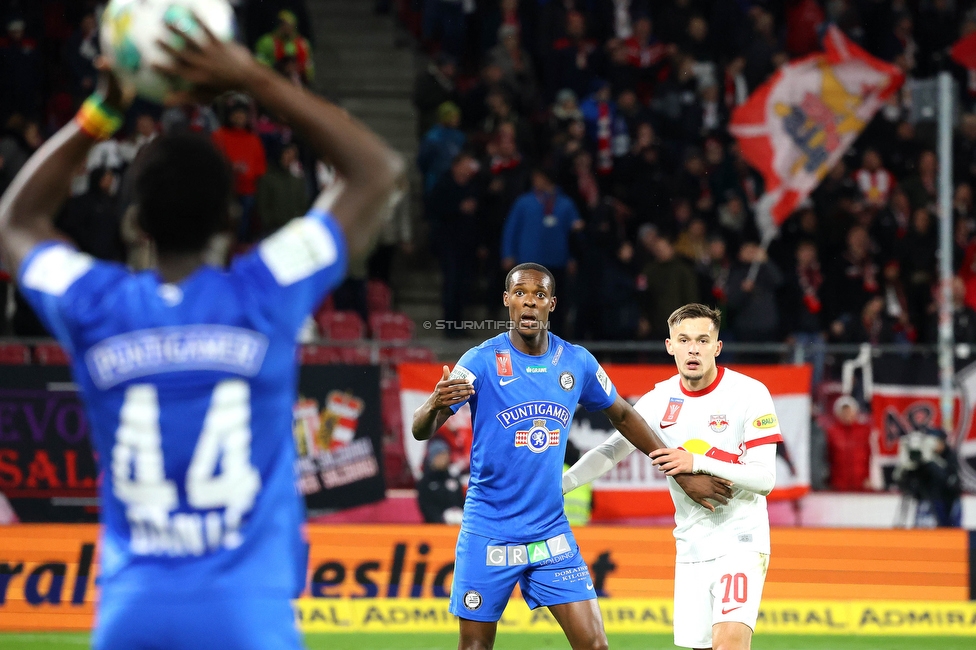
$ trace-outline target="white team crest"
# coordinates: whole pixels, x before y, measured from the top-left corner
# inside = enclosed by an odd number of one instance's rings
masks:
[[[567,391],[572,390],[575,384],[575,378],[569,371],[565,371],[560,374],[559,379],[559,383],[562,388]]]
[[[462,600],[465,607],[469,610],[474,611],[480,608],[483,602],[483,597],[478,591],[472,590],[468,590],[464,595]]]
[[[719,415],[711,415],[709,421],[709,428],[716,433],[720,433],[726,430],[729,426],[729,422],[726,415],[723,414]]]
[[[538,453],[542,453],[552,446],[559,446],[559,430],[549,430],[545,425],[545,419],[537,419],[533,421],[533,426],[527,431],[516,431],[515,436],[515,447],[528,447],[531,452]]]

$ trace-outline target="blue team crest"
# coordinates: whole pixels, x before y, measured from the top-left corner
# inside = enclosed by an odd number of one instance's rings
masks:
[[[531,452],[538,453],[542,453],[552,446],[558,447],[560,430],[549,430],[545,425],[546,423],[544,419],[537,419],[533,421],[533,426],[527,430],[516,431],[515,436],[515,447],[528,447]]]

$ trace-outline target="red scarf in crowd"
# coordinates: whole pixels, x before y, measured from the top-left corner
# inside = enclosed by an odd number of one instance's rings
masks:
[[[822,305],[818,294],[823,281],[819,263],[815,261],[806,267],[798,267],[797,271],[799,279],[799,284],[803,294],[802,300],[809,313],[816,314],[821,311]]]
[[[582,171],[577,174],[577,188],[581,197],[587,206],[592,209],[596,207],[599,202],[599,187],[592,173],[588,169]]]
[[[518,153],[513,156],[507,157],[496,155],[491,158],[490,165],[490,170],[492,175],[497,175],[504,171],[516,168],[520,164],[522,159]]]
[[[608,102],[598,102],[598,113],[596,123],[597,148],[596,165],[596,170],[599,175],[607,175],[611,173],[613,168],[613,157],[611,145],[612,133],[612,123],[610,113],[610,108]]]
[[[634,35],[624,41],[624,45],[627,52],[629,65],[641,68],[648,68],[653,66],[659,62],[665,55],[665,49],[664,45],[658,42],[651,42],[641,43]]]

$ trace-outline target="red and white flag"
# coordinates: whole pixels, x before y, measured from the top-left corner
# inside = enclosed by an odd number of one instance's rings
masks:
[[[883,104],[903,83],[904,75],[896,66],[875,58],[847,39],[836,26],[827,29],[824,41],[825,51],[792,62],[778,71],[734,111],[730,124],[730,132],[738,139],[744,159],[762,174],[765,184],[765,193],[756,206],[757,222],[767,240],[773,236],[777,228],[816,187],[829,170],[834,166]]]
[[[972,32],[960,38],[950,49],[950,55],[953,60],[960,65],[970,70],[976,69],[976,32]]]

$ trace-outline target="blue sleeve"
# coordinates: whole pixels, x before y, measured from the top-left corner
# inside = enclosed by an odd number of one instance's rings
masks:
[[[513,205],[505,222],[502,240],[502,259],[511,258],[516,258],[516,234],[519,229],[521,218],[523,202],[522,199],[518,199]]]
[[[80,252],[66,242],[50,241],[37,245],[23,261],[18,272],[18,285],[20,291],[48,331],[70,352],[74,352],[74,342],[78,333],[85,324],[97,321],[101,315],[100,300],[112,288],[116,286],[129,272],[121,265],[99,261],[86,254]]]
[[[617,395],[616,389],[609,377],[589,351],[581,348],[583,358],[583,382],[579,402],[588,411],[597,411],[606,409],[616,401]]]
[[[347,243],[342,229],[331,214],[313,208],[306,216],[295,219],[266,239],[252,251],[236,260],[231,269],[231,274],[241,280],[242,285],[258,303],[271,321],[276,322],[295,333],[304,321],[334,288],[344,280],[348,262]]]
[[[475,390],[475,399],[483,382],[481,367],[479,363],[478,348],[471,348],[461,358],[454,367],[450,376],[452,379],[461,378],[467,379],[473,386]],[[450,407],[454,414],[466,403],[471,400],[469,399],[454,405]]]

